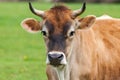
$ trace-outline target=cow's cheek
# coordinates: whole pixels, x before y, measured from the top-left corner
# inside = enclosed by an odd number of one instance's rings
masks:
[[[66,44],[65,53],[67,59],[71,54],[72,52],[72,39],[68,39],[66,40]]]
[[[47,54],[49,49],[48,47],[49,39],[48,38],[44,38],[45,45],[46,51]],[[41,44],[43,44],[42,42]]]

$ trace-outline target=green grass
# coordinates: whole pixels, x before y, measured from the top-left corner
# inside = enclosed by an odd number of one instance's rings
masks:
[[[36,34],[30,34],[23,30],[20,25],[21,22],[24,18],[33,17],[39,20],[39,18],[31,13],[28,8],[28,3],[0,3],[0,80],[47,80],[45,72],[45,66],[46,68],[45,60],[46,56],[45,52],[44,42],[40,33]],[[120,14],[119,10],[120,8],[120,4],[87,4],[87,8],[85,12],[82,16],[82,17],[88,15],[94,15],[99,16],[103,14],[109,14],[110,16],[120,18]],[[33,3],[34,7],[44,10],[48,9],[54,4],[37,3]],[[81,4],[77,3],[76,4],[68,3],[70,4],[66,4],[72,9],[77,9],[81,7]]]

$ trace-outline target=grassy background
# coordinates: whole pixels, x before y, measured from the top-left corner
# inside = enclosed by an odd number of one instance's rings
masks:
[[[20,24],[21,22],[24,18],[33,17],[39,20],[40,20],[40,18],[34,15],[29,11],[28,7],[28,3],[0,3],[0,80],[46,80],[45,69],[46,64],[45,63],[45,56],[46,56],[45,52],[44,42],[40,33],[36,34],[30,34],[26,32],[21,28]],[[99,16],[103,14],[109,14],[110,16],[120,18],[120,4],[87,4],[87,7],[86,11],[82,16],[90,15],[90,14],[94,15]],[[34,7],[44,10],[48,9],[54,4],[42,3],[33,3]],[[71,9],[77,9],[81,7],[81,4],[79,3],[73,3],[75,4],[70,3],[66,5],[68,5]]]

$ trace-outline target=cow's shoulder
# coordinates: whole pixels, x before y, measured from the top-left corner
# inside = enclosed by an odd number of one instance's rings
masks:
[[[120,28],[120,19],[118,18],[111,18],[113,17],[106,15],[102,15],[104,16],[97,17],[94,25],[93,26],[98,29],[101,30],[105,30],[103,29],[108,30],[106,31],[113,29],[111,30],[118,29]]]
[[[108,50],[112,52],[112,51],[116,50],[116,51],[120,52],[119,48],[120,46],[120,19],[116,18],[113,18],[109,16],[105,15],[104,16],[98,17],[96,20],[96,21],[93,26],[93,30],[97,40],[99,41],[103,41],[102,42],[105,47],[104,48],[106,48],[106,51],[108,48]],[[103,46],[102,48],[103,50]]]

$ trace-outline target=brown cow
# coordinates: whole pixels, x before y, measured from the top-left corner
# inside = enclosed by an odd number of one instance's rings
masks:
[[[62,5],[58,5],[51,8],[50,10],[44,11],[38,10],[31,7],[33,6],[29,3],[30,8],[33,13],[43,18],[44,19],[40,22],[32,18],[28,18],[22,21],[22,27],[28,31],[29,32],[36,32],[41,31],[43,35],[47,48],[47,57],[46,61],[47,65],[46,73],[47,73],[48,80],[120,80],[120,19],[115,19],[108,16],[104,16],[97,18],[94,16],[88,16],[84,18],[77,18],[80,14],[84,12],[85,8],[85,2],[83,5],[81,9],[73,11],[70,9]]]

